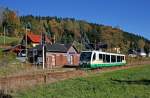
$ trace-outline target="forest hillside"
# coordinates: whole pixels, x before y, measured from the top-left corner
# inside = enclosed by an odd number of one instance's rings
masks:
[[[63,18],[59,17],[43,16],[35,16],[31,15],[23,16],[19,16],[18,13],[8,8],[2,8],[1,6],[0,11],[0,33],[2,37],[5,30],[6,34],[5,35],[9,37],[14,37],[21,38],[25,33],[27,28],[28,29],[29,29],[36,34],[41,34],[41,32],[46,32],[47,36],[52,37],[50,38],[55,38],[55,41],[61,43],[70,43],[74,42],[78,47],[82,46],[82,42],[90,44],[106,44],[108,49],[119,48],[120,48],[123,53],[128,53],[126,52],[130,49],[145,49],[146,52],[149,52],[150,48],[150,40],[143,37],[139,35],[136,35],[131,32],[128,32],[116,27],[108,26],[101,24],[90,23],[86,21],[82,20],[77,20],[73,18]],[[85,46],[82,47],[85,48]]]

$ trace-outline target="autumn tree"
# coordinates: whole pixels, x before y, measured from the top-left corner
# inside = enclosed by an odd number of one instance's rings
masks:
[[[147,54],[150,52],[150,41],[146,43],[145,44],[144,49]]]
[[[4,16],[3,18],[3,13],[5,9],[2,7],[0,7],[0,33],[4,32],[3,31],[3,20]]]
[[[16,12],[13,11],[7,8],[6,8],[3,13],[3,26],[5,26],[6,30],[6,34],[9,36],[17,36],[18,31],[17,31],[19,28],[20,24],[20,20],[16,13]]]
[[[20,36],[24,35],[25,31],[25,25],[30,22],[31,26],[31,31],[37,34],[41,34],[41,32],[48,32],[46,33],[51,39],[51,37],[56,38],[56,42],[68,43],[76,41],[76,45],[78,43],[79,45],[76,46],[79,46],[80,47],[82,40],[82,39],[86,34],[86,38],[89,39],[88,42],[89,43],[96,43],[100,42],[106,44],[109,49],[116,48],[121,48],[124,52],[130,49],[144,48],[145,50],[149,51],[150,47],[149,46],[149,40],[142,37],[129,32],[126,32],[118,28],[115,28],[111,26],[107,26],[100,24],[90,23],[83,20],[76,20],[73,18],[67,18],[55,17],[45,16],[47,17],[41,16],[35,16],[31,15],[25,16],[18,16],[16,12],[11,10],[7,8],[1,11],[1,7],[0,9],[0,32],[3,32],[3,29],[5,26],[7,35],[12,36]],[[81,50],[84,48],[82,46]]]
[[[140,39],[138,42],[138,46],[140,49],[144,49],[145,43],[143,40],[144,39]]]
[[[60,37],[58,28],[59,26],[56,20],[57,19],[51,19],[53,20],[49,20],[48,24],[50,28],[51,31],[49,31],[53,33],[53,37],[54,35],[57,41],[59,38]]]

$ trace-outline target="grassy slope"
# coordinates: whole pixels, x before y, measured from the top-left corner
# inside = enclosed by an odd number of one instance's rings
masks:
[[[136,68],[129,69],[127,70],[123,70],[112,72],[98,74],[90,75],[89,77],[83,78],[79,78],[67,80],[51,84],[42,86],[38,86],[34,88],[25,90],[23,90],[14,95],[18,98],[150,98],[150,65],[144,65],[144,66]],[[118,81],[123,81],[121,82],[116,82]],[[134,81],[135,82],[130,82],[130,81]],[[117,81],[112,81],[115,80]]]
[[[0,77],[2,77],[16,73],[20,71],[25,70],[26,66],[25,68],[25,65],[21,64],[17,59],[16,61],[16,55],[15,54],[10,52],[10,53],[6,55],[7,54],[3,55],[5,54],[3,53],[1,47],[0,49]]]
[[[4,44],[9,45],[10,45],[19,43],[20,39],[21,38],[11,37],[7,37],[6,35],[5,39],[6,43]],[[0,36],[0,45],[3,45],[4,43],[4,37],[2,36]]]

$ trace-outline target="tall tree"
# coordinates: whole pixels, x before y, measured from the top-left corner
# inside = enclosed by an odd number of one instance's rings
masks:
[[[20,23],[20,20],[15,11],[9,10],[11,9],[6,8],[3,13],[4,16],[2,17],[4,17],[3,22],[3,23],[7,23],[6,29],[8,37],[9,36],[17,36],[18,31],[17,31],[19,27]]]
[[[138,46],[140,49],[144,49],[145,43],[143,40],[144,39],[140,39],[138,42]]]

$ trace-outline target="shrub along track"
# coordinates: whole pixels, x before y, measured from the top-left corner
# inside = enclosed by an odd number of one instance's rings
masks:
[[[139,67],[143,65],[150,64],[150,61],[145,61],[143,62],[131,64],[128,64],[124,66],[109,67],[96,69],[85,71],[87,70],[71,70],[67,71],[53,72],[48,72],[48,71],[46,72],[42,71],[38,73],[39,72],[32,74],[34,73],[30,74],[28,73],[23,75],[9,76],[1,77],[0,80],[0,90],[2,90],[4,92],[8,92],[24,88],[29,87],[35,86],[36,85],[50,83],[58,81],[67,79],[77,77],[81,77],[82,75],[82,77],[86,76],[90,73],[100,73],[112,71],[126,69],[134,67]]]

